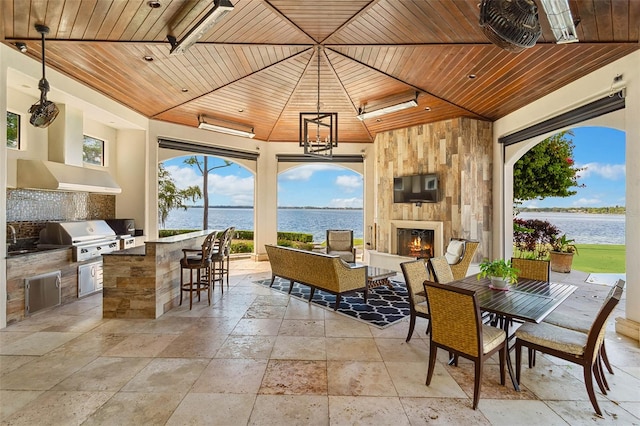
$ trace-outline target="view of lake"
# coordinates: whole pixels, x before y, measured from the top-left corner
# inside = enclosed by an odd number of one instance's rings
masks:
[[[550,212],[522,212],[517,216],[523,219],[534,219],[545,220],[559,228],[562,233],[566,233],[568,238],[574,239],[577,244],[612,244],[625,245],[625,215],[598,214],[578,213]]]
[[[301,232],[313,234],[314,242],[321,242],[326,240],[326,229],[353,229],[355,238],[363,238],[363,210],[327,209],[284,209],[278,208],[278,231],[285,232]],[[229,226],[234,226],[240,230],[254,230],[253,209],[247,208],[209,208],[209,229],[223,229]],[[201,229],[203,208],[189,208],[185,211],[181,209],[170,211],[165,225],[165,229]]]
[[[556,226],[579,244],[625,244],[625,215],[546,212],[523,212],[518,215],[524,219],[539,219],[548,221]],[[325,241],[326,229],[354,229],[354,238],[363,238],[363,210],[326,209],[282,209],[278,210],[278,231],[313,233],[315,243]],[[223,229],[232,225],[241,230],[254,230],[253,209],[247,208],[209,208],[209,229]],[[169,214],[165,227],[169,229],[201,229],[203,208],[189,208],[185,210],[172,210]]]

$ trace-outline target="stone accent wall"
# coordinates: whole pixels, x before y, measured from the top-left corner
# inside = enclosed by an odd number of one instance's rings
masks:
[[[451,237],[460,237],[479,241],[480,245],[476,253],[475,261],[479,261],[491,251],[492,187],[492,123],[465,118],[445,121],[377,134],[375,143],[377,180],[376,185],[377,238],[376,248],[379,252],[391,253],[390,220],[443,221],[443,238],[445,247]],[[425,173],[438,173],[442,201],[435,203],[424,203],[420,206],[407,203],[393,204],[393,177]]]

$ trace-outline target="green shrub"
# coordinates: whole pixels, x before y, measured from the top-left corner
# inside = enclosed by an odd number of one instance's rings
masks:
[[[253,253],[253,251],[254,247],[252,242],[242,241],[238,242],[236,242],[231,244],[231,253]]]
[[[158,234],[159,238],[169,237],[182,234],[199,231],[199,229],[162,229],[158,231]]]

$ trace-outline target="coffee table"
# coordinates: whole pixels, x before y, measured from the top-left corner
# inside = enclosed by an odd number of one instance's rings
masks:
[[[367,266],[367,286],[369,289],[384,285],[392,289],[394,287],[388,279],[396,275],[396,271],[386,269],[372,266]]]

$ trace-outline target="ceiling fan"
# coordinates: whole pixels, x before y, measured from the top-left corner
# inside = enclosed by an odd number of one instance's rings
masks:
[[[31,106],[28,112],[31,114],[30,122],[34,127],[46,128],[54,121],[58,114],[59,110],[55,103],[47,100],[46,95],[50,88],[49,84],[45,77],[45,34],[49,34],[49,27],[36,23],[35,28],[42,36],[42,78],[39,82],[38,87],[41,93],[39,102]]]

